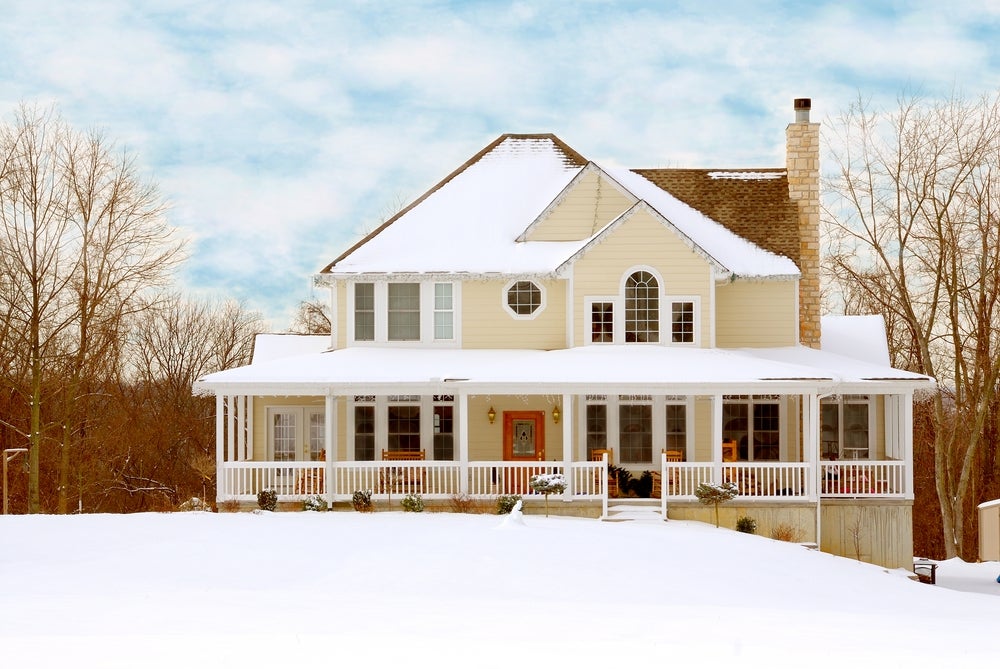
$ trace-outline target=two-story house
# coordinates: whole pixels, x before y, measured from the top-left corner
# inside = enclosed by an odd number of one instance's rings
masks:
[[[217,500],[252,503],[261,489],[274,489],[285,502],[319,495],[331,505],[347,502],[356,490],[369,490],[382,502],[418,492],[426,501],[521,494],[528,508],[535,499],[525,482],[536,471],[563,473],[569,486],[552,510],[607,518],[622,490],[607,475],[611,465],[651,481],[655,508],[669,518],[709,519],[693,492],[703,482],[733,481],[740,492],[726,513],[754,516],[762,532],[784,523],[825,550],[892,566],[910,566],[912,557],[912,396],[931,379],[889,367],[880,319],[837,319],[824,337],[819,302],[819,125],[809,121],[809,100],[795,100],[795,121],[787,127],[787,165],[765,169],[620,169],[591,162],[553,135],[503,135],[323,269],[314,280],[329,289],[333,333],[325,337],[261,336],[252,365],[208,375],[197,382],[194,391],[217,396]]]

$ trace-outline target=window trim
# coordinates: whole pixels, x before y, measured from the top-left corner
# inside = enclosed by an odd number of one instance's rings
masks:
[[[420,450],[424,451],[426,460],[435,461],[434,426],[435,408],[441,406],[451,406],[451,428],[453,460],[444,460],[444,462],[457,461],[459,454],[458,442],[459,422],[463,419],[459,411],[459,404],[455,395],[357,395],[348,398],[346,410],[350,418],[347,422],[347,459],[356,460],[355,408],[361,406],[373,406],[374,440],[374,460],[380,460],[382,451],[389,449],[389,435],[388,431],[389,407],[406,405],[419,407],[419,438]]]
[[[865,457],[850,460],[872,460],[877,445],[876,434],[877,429],[875,395],[871,394],[842,394],[820,399],[820,424],[819,428],[820,452],[820,457],[823,458],[824,448],[824,434],[822,416],[823,406],[836,406],[838,419],[836,449],[837,459],[845,459],[845,438],[847,429],[845,418],[845,406],[850,405],[858,405],[867,407],[867,453]]]
[[[505,312],[512,318],[516,320],[534,320],[545,311],[547,304],[547,293],[545,285],[541,282],[534,279],[519,278],[511,280],[504,284],[501,294],[501,305]],[[539,291],[539,306],[529,314],[519,314],[513,310],[509,304],[508,295],[511,288],[519,282],[528,282],[535,286]]]
[[[368,279],[348,282],[346,292],[347,346],[414,346],[456,347],[461,345],[461,282],[436,279],[429,279],[417,281],[394,280],[388,277],[384,280],[373,281]],[[390,340],[388,336],[388,287],[390,283],[419,284],[419,340]],[[356,314],[355,293],[357,284],[372,284],[374,288],[374,339],[359,340],[356,335]],[[436,309],[435,296],[435,288],[436,284],[450,284],[452,288],[452,339],[435,338],[436,330],[434,326]]]

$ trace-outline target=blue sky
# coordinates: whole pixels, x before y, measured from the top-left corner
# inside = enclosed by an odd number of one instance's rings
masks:
[[[437,2],[128,0],[3,0],[0,23],[0,113],[7,118],[19,102],[56,103],[66,120],[80,128],[97,127],[134,154],[171,203],[170,219],[190,244],[191,257],[177,278],[184,289],[198,295],[243,299],[279,329],[286,328],[298,301],[311,296],[311,276],[367,231],[504,132],[554,132],[588,158],[633,167],[762,167],[783,165],[784,126],[793,119],[792,99],[811,96],[815,121],[840,113],[859,94],[890,107],[905,90],[941,97],[958,90],[971,97],[1000,87],[1000,2],[808,2]]]

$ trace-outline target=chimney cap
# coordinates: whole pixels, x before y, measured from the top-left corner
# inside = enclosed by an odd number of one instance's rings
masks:
[[[796,123],[810,123],[811,98],[797,98],[794,100],[795,120]]]

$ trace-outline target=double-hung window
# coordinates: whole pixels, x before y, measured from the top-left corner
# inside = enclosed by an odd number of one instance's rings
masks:
[[[454,282],[360,282],[352,284],[348,297],[350,312],[353,316],[351,331],[353,342],[370,342],[376,344],[407,342],[450,344],[459,341],[458,315],[459,285]]]
[[[725,396],[723,404],[723,441],[736,441],[740,460],[758,461],[763,460],[778,460],[780,456],[781,431],[780,426],[781,412],[778,396]]]
[[[869,459],[871,455],[871,437],[870,418],[873,413],[871,409],[871,398],[867,395],[845,395],[823,399],[820,406],[821,414],[821,423],[820,444],[822,457],[829,459],[838,458],[850,460]]]

